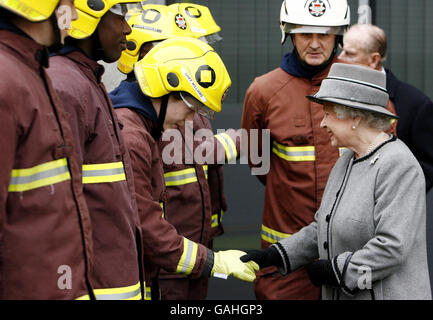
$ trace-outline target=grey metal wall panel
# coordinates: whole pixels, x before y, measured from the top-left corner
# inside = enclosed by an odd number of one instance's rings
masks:
[[[375,2],[375,21],[378,26],[385,30],[388,38],[388,58],[385,66],[393,71],[400,79],[409,83],[420,89],[431,98],[433,98],[433,79],[431,73],[433,62],[433,45],[431,39],[431,33],[433,29],[433,22],[431,18],[433,13],[433,2],[426,0],[379,0]]]

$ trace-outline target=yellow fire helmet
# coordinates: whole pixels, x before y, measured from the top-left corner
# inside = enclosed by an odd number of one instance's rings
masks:
[[[127,4],[139,3],[143,1],[137,0],[75,0],[74,2],[78,15],[78,19],[71,22],[71,27],[68,31],[69,36],[78,39],[83,39],[92,35],[96,29],[103,15],[110,11],[116,14],[125,16],[129,8]]]
[[[187,21],[190,25],[191,29],[194,34],[195,38],[200,38],[210,44],[214,43],[222,39],[219,34],[221,30],[220,26],[216,23],[208,7],[200,5],[193,3],[176,3],[169,6],[174,10],[181,13],[186,17]]]
[[[138,61],[141,47],[145,43],[165,40],[174,37],[195,37],[190,29],[189,25],[183,15],[170,9],[166,5],[149,4],[142,6],[142,12],[137,13],[132,12],[128,22],[132,30],[131,34],[127,36],[127,49],[123,51],[118,63],[118,69],[125,74],[132,72],[134,63]]]
[[[59,3],[59,0],[0,0],[0,6],[5,8],[24,18],[33,22],[37,22],[47,20],[53,13]]]
[[[142,91],[145,95],[154,98],[160,98],[174,91],[187,92],[211,110],[215,112],[220,112],[222,103],[231,85],[231,80],[223,61],[211,46],[198,39],[186,37],[179,37],[165,40],[159,43],[148,52],[146,56],[134,65],[135,75]]]

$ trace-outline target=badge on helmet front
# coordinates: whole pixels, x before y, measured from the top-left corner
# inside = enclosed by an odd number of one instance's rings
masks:
[[[315,0],[311,1],[308,7],[309,12],[311,15],[315,17],[319,17],[323,16],[326,11],[326,7],[325,3],[321,0]]]
[[[181,14],[177,14],[175,17],[175,22],[178,27],[183,30],[185,30],[187,28],[187,24],[186,20]]]

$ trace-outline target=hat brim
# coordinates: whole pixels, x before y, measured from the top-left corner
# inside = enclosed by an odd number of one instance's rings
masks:
[[[399,117],[383,107],[378,105],[372,105],[359,102],[350,100],[335,98],[330,97],[328,98],[319,98],[312,95],[307,95],[309,96],[305,96],[310,100],[316,103],[323,104],[326,102],[330,102],[342,105],[347,107],[364,110],[385,115],[395,119],[399,119]]]

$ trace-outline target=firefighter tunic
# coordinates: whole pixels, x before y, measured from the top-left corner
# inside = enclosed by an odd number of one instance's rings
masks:
[[[46,70],[48,66],[48,51],[14,26],[3,20],[0,24],[0,107],[1,111],[0,124],[0,144],[2,151],[0,164],[0,299],[75,299],[89,294],[91,290],[88,277],[92,254],[92,235],[89,215],[81,189],[80,170],[73,148],[73,139],[66,115],[47,75]]]
[[[143,238],[142,242],[144,257],[145,278],[146,284],[149,288],[146,296],[150,295],[153,300],[159,298],[159,291],[157,279],[161,266],[169,272],[197,278],[210,271],[206,269],[207,253],[206,247],[178,234],[177,229],[166,220],[164,208],[166,200],[164,173],[158,145],[151,134],[155,122],[128,108],[119,108],[116,112],[123,127],[122,131],[128,146],[132,162],[138,210]]]
[[[150,100],[142,94],[138,84],[134,81],[123,81],[120,86],[110,93],[116,112],[123,127],[122,133],[128,145],[133,167],[137,203],[143,237],[143,243],[146,279],[147,283],[152,284],[152,298],[157,297],[159,268],[163,268],[169,273],[193,279],[208,275],[212,266],[208,260],[209,249],[194,238],[201,239],[195,231],[184,231],[185,237],[170,223],[171,214],[176,215],[175,209],[166,210],[168,199],[166,191],[166,183],[161,155],[161,139],[155,140],[153,133],[156,126],[156,120],[157,116]],[[221,143],[209,143],[209,148],[203,146],[203,150],[212,150],[203,159],[203,164],[225,162],[227,155],[227,151]],[[205,173],[201,165],[196,172],[193,165],[195,177],[199,176],[202,184],[205,188]],[[232,131],[223,136],[236,141],[234,149],[239,148],[240,141],[236,137],[236,132]],[[209,239],[210,233],[200,233],[203,241]],[[210,211],[210,198],[205,198],[207,210]],[[210,225],[210,217],[203,219],[202,223]],[[199,204],[191,202],[191,206],[204,205],[200,200]],[[176,177],[169,177],[168,181],[176,181]]]
[[[175,226],[180,235],[211,248],[214,236],[223,234],[221,221],[223,209],[226,209],[225,200],[223,192],[222,169],[222,164],[197,164],[190,156],[191,161],[186,161],[185,153],[189,152],[188,143],[194,151],[201,142],[192,136],[201,129],[206,129],[209,137],[213,137],[212,130],[209,120],[196,113],[193,120],[192,130],[188,131],[186,128],[191,128],[190,124],[178,131],[181,135],[183,142],[174,146],[183,159],[180,163],[164,163],[164,176],[167,194],[166,215],[168,221]],[[172,300],[187,299],[197,300],[206,298],[208,278],[188,279],[184,276],[167,272],[161,270],[159,281],[162,299]],[[159,146],[161,154],[171,143],[170,141],[160,141]]]
[[[75,139],[75,146],[78,151],[82,168],[84,194],[89,208],[92,223],[94,240],[94,266],[92,274],[96,299],[140,299],[142,295],[139,274],[140,259],[137,244],[141,241],[133,185],[133,175],[129,155],[125,146],[112,105],[101,79],[104,69],[100,64],[86,56],[82,51],[73,47],[65,47],[58,56],[52,57],[49,72],[55,87],[70,117],[70,121]]]

